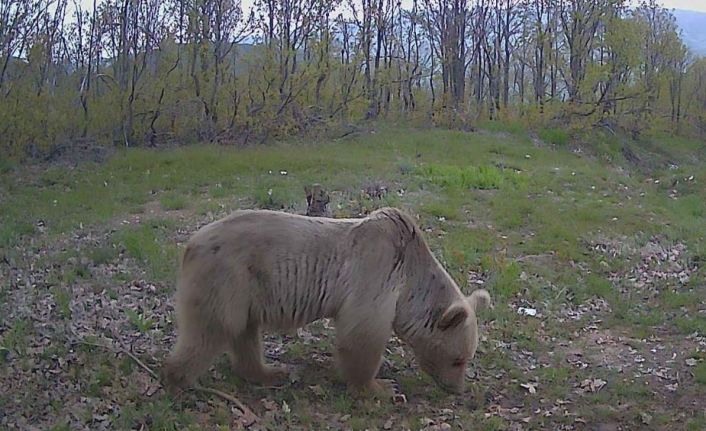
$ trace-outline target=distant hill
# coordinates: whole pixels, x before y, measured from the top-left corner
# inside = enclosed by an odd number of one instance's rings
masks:
[[[699,12],[690,10],[674,9],[673,13],[676,19],[677,23],[683,31],[683,38],[686,45],[696,54],[702,56],[706,56],[706,12]]]

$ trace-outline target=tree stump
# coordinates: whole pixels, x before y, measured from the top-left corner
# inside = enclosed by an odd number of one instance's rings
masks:
[[[314,217],[331,217],[331,213],[328,207],[330,200],[328,192],[319,184],[313,184],[310,186],[305,186],[304,189],[306,194],[307,206],[306,216]]]

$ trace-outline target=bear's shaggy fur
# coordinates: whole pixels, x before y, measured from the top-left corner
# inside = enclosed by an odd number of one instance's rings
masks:
[[[264,365],[261,338],[262,330],[291,330],[322,318],[332,318],[335,323],[337,343],[336,356],[345,380],[353,390],[382,390],[376,377],[386,345],[393,331],[411,347],[422,369],[447,391],[459,392],[463,389],[466,364],[475,354],[478,342],[476,308],[490,305],[490,298],[486,290],[477,290],[466,298],[430,251],[413,219],[402,211],[392,208],[383,208],[362,219],[315,218],[267,210],[242,210],[198,230],[189,240],[182,258],[176,297],[178,339],[174,350],[166,360],[162,372],[166,386],[172,390],[189,386],[208,368],[216,356],[225,351],[230,355],[235,373],[249,382],[271,384],[287,375],[285,370]]]

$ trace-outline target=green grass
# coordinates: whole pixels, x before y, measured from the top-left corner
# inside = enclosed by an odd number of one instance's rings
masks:
[[[257,412],[272,427],[378,429],[392,416],[396,425],[417,429],[425,416],[433,419],[446,407],[458,413],[452,426],[493,430],[512,428],[512,419],[486,415],[502,393],[503,405],[522,406],[516,416],[531,417],[529,429],[553,429],[573,422],[573,416],[534,414],[535,409],[559,399],[572,401],[561,408],[579,414],[590,423],[615,422],[628,429],[640,424],[640,412],[650,412],[655,427],[671,419],[659,412],[666,404],[639,380],[621,385],[624,374],[602,366],[579,370],[566,362],[566,349],[583,345],[586,359],[604,347],[585,343],[587,325],[595,323],[603,331],[647,341],[656,332],[666,340],[694,333],[706,335],[706,318],[698,312],[704,305],[703,270],[684,286],[673,280],[659,281],[654,294],[636,288],[620,276],[641,262],[639,248],[654,237],[665,244],[683,242],[688,248],[682,264],[701,265],[706,257],[706,189],[700,186],[706,170],[698,142],[664,138],[664,149],[651,142],[630,143],[645,163],[637,168],[621,158],[623,141],[617,138],[594,144],[598,153],[609,157],[589,157],[567,151],[572,137],[560,128],[536,131],[545,145],[535,146],[522,123],[479,122],[480,133],[439,130],[419,130],[381,125],[376,132],[334,142],[287,142],[244,149],[201,145],[164,150],[142,149],[120,150],[103,164],[85,164],[73,169],[52,166],[36,176],[18,166],[0,171],[7,192],[0,203],[0,256],[24,266],[24,252],[46,276],[30,290],[28,304],[49,297],[56,326],[54,345],[69,347],[63,327],[83,318],[82,299],[71,297],[75,287],[89,289],[114,302],[121,302],[132,280],[145,279],[160,286],[154,294],[163,302],[172,293],[182,242],[198,226],[237,208],[265,208],[303,213],[305,209],[304,186],[318,181],[332,192],[331,208],[338,217],[354,217],[388,204],[414,212],[434,253],[466,293],[478,286],[467,286],[469,270],[482,276],[497,308],[479,314],[486,336],[472,365],[479,377],[462,397],[448,396],[398,352],[387,356],[394,377],[409,397],[409,404],[362,403],[347,395],[333,377],[333,360],[301,375],[301,380],[277,390],[251,387],[231,373],[225,356],[205,382],[235,393],[251,406],[266,398],[276,403],[276,410]],[[100,349],[79,345],[74,351],[83,359],[99,357],[71,370],[83,397],[115,396],[114,428],[176,429],[230,427],[233,414],[229,403],[192,394],[179,401],[163,394],[143,398],[144,381],[134,377],[143,370],[127,357],[108,359]],[[173,330],[173,319],[132,303],[119,311],[126,333],[150,340],[156,350],[143,355],[146,362],[159,360],[162,336]],[[31,369],[32,339],[36,326],[31,315],[10,320],[0,337],[0,361],[17,360],[22,369]],[[294,339],[281,348],[280,361],[311,367],[310,356],[334,350],[334,335],[320,326],[314,332],[321,340]],[[576,321],[563,313],[583,308],[593,297],[607,300],[611,312],[589,312]],[[583,379],[600,377],[610,382],[601,392],[576,396],[574,389]],[[603,237],[620,243],[624,254],[609,257],[588,246]],[[381,200],[366,198],[360,191],[374,182],[388,185],[389,193]],[[0,306],[5,313],[15,299],[15,285],[0,282]],[[705,417],[690,413],[677,426],[697,430]],[[536,306],[541,317],[518,315],[516,306]],[[703,360],[693,370],[698,387],[706,384]],[[520,382],[540,381],[539,394],[529,395]],[[680,168],[670,170],[664,162],[674,157]],[[63,353],[44,349],[48,361]],[[162,212],[145,211],[158,201]],[[77,247],[70,241],[75,237],[87,238]],[[98,333],[86,337],[98,343]]]
[[[421,212],[428,214],[439,219],[456,220],[460,218],[460,216],[458,208],[451,204],[439,202],[433,203],[423,205],[420,209]]]
[[[125,405],[116,419],[116,425],[122,429],[130,429],[139,428],[141,424],[149,423],[150,429],[169,431],[173,431],[185,429],[199,429],[193,427],[193,418],[189,415],[178,410],[170,399],[162,399],[160,400],[138,401]]]
[[[554,128],[543,128],[538,133],[539,138],[545,142],[557,146],[565,146],[569,143],[570,137],[569,133],[566,130]]]
[[[124,311],[130,322],[139,332],[144,333],[148,332],[154,325],[154,321],[144,316],[145,315],[129,309]]]
[[[432,183],[440,186],[444,188],[479,189],[498,189],[505,183],[506,177],[501,170],[493,166],[465,167],[450,165],[445,165],[433,164],[424,167],[418,168],[417,173]]]
[[[595,296],[608,300],[615,298],[616,294],[615,288],[609,280],[597,274],[589,274],[586,280],[586,284],[584,292],[583,292],[586,297]],[[584,297],[583,300],[588,299]]]
[[[484,267],[493,275],[488,286],[498,297],[507,299],[518,293],[523,286],[520,279],[521,271],[520,265],[513,261],[507,261],[503,259],[498,259],[494,260],[486,260]]]
[[[462,281],[467,271],[474,269],[479,269],[482,265],[484,258],[492,248],[493,242],[492,234],[486,230],[481,228],[474,230],[471,235],[466,228],[452,226],[447,228],[448,232],[441,246],[443,254],[443,258],[446,267],[456,279]]]
[[[694,370],[694,374],[696,382],[702,385],[706,385],[706,362],[702,361],[696,366]]]
[[[668,290],[662,293],[662,301],[666,306],[670,308],[675,309],[686,307],[698,304],[704,298],[700,298],[699,295],[694,292],[681,292]]]
[[[114,246],[123,248],[127,254],[144,265],[150,277],[162,281],[170,281],[174,276],[177,265],[178,247],[165,241],[174,228],[172,221],[156,219],[137,227],[130,227],[124,228],[114,234]]]
[[[684,334],[691,334],[696,333],[702,336],[706,335],[706,317],[696,315],[698,316],[681,316],[674,319],[673,323],[680,332]]]
[[[56,286],[52,287],[51,291],[55,301],[59,315],[63,319],[71,319],[71,311],[70,307],[71,295],[68,289]]]
[[[698,417],[689,419],[686,424],[686,431],[700,431],[706,428],[706,416],[702,412]]]
[[[9,330],[3,334],[2,340],[0,344],[3,348],[17,352],[21,356],[25,356],[28,345],[27,347],[27,339],[32,331],[32,324],[29,320],[21,319],[22,320],[17,320],[10,324]]]
[[[115,246],[109,245],[102,246],[98,246],[94,248],[89,251],[88,256],[95,265],[101,265],[109,263],[117,257],[117,250]]]
[[[516,136],[520,138],[526,137],[528,130],[524,123],[517,121],[496,121],[482,120],[477,123],[478,128],[486,131],[498,133],[508,133]]]
[[[180,210],[189,207],[189,197],[182,194],[178,192],[166,192],[160,199],[160,205],[166,210]]]

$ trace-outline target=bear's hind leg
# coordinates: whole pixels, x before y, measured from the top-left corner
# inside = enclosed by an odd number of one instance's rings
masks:
[[[262,340],[261,334],[259,328],[252,326],[248,326],[245,330],[232,340],[230,354],[233,365],[234,371],[237,375],[248,382],[265,385],[273,385],[287,378],[288,372],[286,368],[282,367],[267,366],[264,362]]]
[[[172,392],[185,389],[194,383],[210,366],[217,355],[224,351],[224,338],[219,334],[215,334],[193,321],[184,321],[174,349],[166,359],[161,373],[166,389]]]

